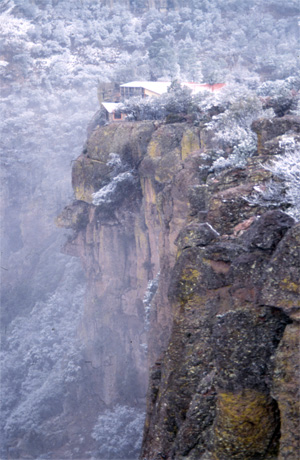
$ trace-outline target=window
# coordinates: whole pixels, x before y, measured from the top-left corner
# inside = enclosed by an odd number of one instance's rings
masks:
[[[120,113],[115,113],[114,111],[113,117],[115,120],[118,119],[122,119],[122,114]]]

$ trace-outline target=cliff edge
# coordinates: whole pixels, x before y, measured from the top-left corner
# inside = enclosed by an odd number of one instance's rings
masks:
[[[299,119],[290,116],[278,119],[257,121],[253,126],[258,136],[258,150],[244,167],[232,167],[216,174],[212,167],[209,135],[199,127],[187,123],[165,124],[156,122],[120,123],[97,128],[90,134],[84,152],[73,165],[73,185],[76,201],[65,209],[58,219],[58,225],[73,229],[73,235],[64,248],[68,253],[81,257],[89,283],[85,314],[80,333],[85,346],[87,361],[92,362],[91,376],[98,397],[108,405],[120,402],[143,404],[150,369],[145,430],[141,459],[161,459],[296,459],[299,452],[299,382],[300,226],[274,203],[269,209],[250,200],[258,185],[264,187],[272,175],[263,165],[274,155],[280,153],[280,135],[297,136],[300,130]]]

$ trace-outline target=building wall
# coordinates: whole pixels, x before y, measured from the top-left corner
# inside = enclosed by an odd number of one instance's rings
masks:
[[[143,97],[144,95],[143,88],[137,87],[122,87],[120,88],[121,92],[121,100],[122,100],[133,97]]]
[[[123,121],[125,118],[125,114],[121,113],[119,117],[116,117],[116,115],[114,111],[111,115],[111,119],[112,117],[111,121],[118,122]]]
[[[145,89],[144,88],[144,93],[143,97],[151,96],[158,97],[159,95],[158,93]]]
[[[118,83],[112,82],[106,83],[108,82],[100,82],[97,88],[97,92],[98,100],[101,106],[102,101],[103,102],[118,102],[120,99],[120,88]]]

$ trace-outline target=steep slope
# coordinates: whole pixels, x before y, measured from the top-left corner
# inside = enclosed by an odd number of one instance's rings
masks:
[[[84,377],[79,384],[76,411],[85,422],[85,435],[88,427],[95,425],[99,414],[106,410],[117,413],[119,405],[144,410],[148,379],[148,357],[152,363],[162,349],[166,347],[171,325],[171,313],[167,295],[167,287],[170,282],[170,273],[175,261],[177,229],[183,225],[188,212],[188,186],[197,181],[199,160],[191,158],[184,167],[182,162],[190,152],[200,150],[199,128],[186,125],[165,125],[151,122],[115,124],[96,129],[90,135],[83,153],[73,164],[73,186],[77,201],[66,207],[57,220],[59,226],[73,229],[74,233],[65,246],[64,252],[81,257],[87,280],[87,295],[79,335],[83,347]],[[91,433],[80,447],[80,454],[89,457],[92,444]],[[121,448],[114,456],[106,450],[104,458],[115,458],[125,453]],[[67,430],[69,434],[69,444],[74,444],[71,424]],[[68,407],[67,421],[72,418],[72,408]],[[118,434],[122,438],[127,435],[122,431]],[[58,453],[64,452],[64,446]]]
[[[299,361],[300,254],[299,249],[300,226],[279,210],[265,211],[249,205],[245,199],[257,184],[263,184],[267,180],[266,172],[260,165],[279,148],[281,135],[287,131],[291,134],[291,121],[296,134],[299,130],[299,122],[288,118],[254,123],[259,139],[259,155],[249,160],[246,168],[226,171],[219,175],[208,179],[205,188],[205,214],[202,201],[198,211],[181,230],[176,241],[178,247],[177,260],[172,271],[169,295],[173,313],[172,331],[168,347],[162,359],[157,361],[151,373],[148,397],[148,411],[142,455],[143,459],[260,459],[297,459],[299,452]]]
[[[188,185],[196,181],[197,166],[194,159],[184,168],[182,161],[189,152],[199,149],[199,129],[183,125],[159,125],[154,122],[116,124],[96,129],[88,140],[85,153],[78,158],[73,167],[73,187],[78,201],[66,208],[57,221],[61,225],[75,229],[75,237],[64,247],[67,252],[81,257],[86,271],[89,284],[86,317],[81,330],[82,338],[88,345],[87,355],[104,375],[105,384],[102,388],[102,398],[109,404],[118,401],[122,394],[129,400],[131,393],[135,398],[144,397],[147,379],[147,356],[145,352],[149,323],[154,317],[159,327],[151,333],[150,355],[154,358],[167,342],[171,323],[171,314],[167,297],[167,287],[170,281],[170,269],[174,265],[176,248],[174,244],[178,230],[183,224],[188,213],[187,196]],[[99,341],[99,332],[93,324],[98,324],[105,336],[103,349],[96,346]],[[103,193],[96,206],[92,204],[92,194],[99,190]],[[159,287],[150,311],[150,299],[153,295],[159,277]],[[110,366],[104,366],[107,359],[111,360]],[[120,362],[116,363],[117,355]],[[134,392],[132,385],[137,387]]]
[[[272,174],[261,166],[274,153],[278,153],[280,137],[288,131],[292,137],[299,133],[299,118],[287,117],[267,123],[263,120],[254,124],[259,140],[259,150],[243,168],[228,169],[217,175],[212,173],[209,151],[210,136],[199,127],[183,123],[170,125],[156,122],[123,123],[97,128],[90,134],[84,152],[73,165],[73,186],[77,200],[65,209],[58,219],[59,225],[74,229],[74,235],[65,246],[65,252],[81,257],[88,278],[88,294],[80,334],[85,347],[86,362],[91,362],[90,379],[94,382],[95,394],[108,408],[117,404],[142,405],[146,387],[148,366],[152,365],[148,395],[148,408],[142,457],[151,460],[160,458],[219,459],[296,458],[298,438],[297,431],[297,346],[299,295],[299,227],[292,218],[276,208],[266,212],[262,206],[250,204],[248,199],[259,184],[264,185]]]

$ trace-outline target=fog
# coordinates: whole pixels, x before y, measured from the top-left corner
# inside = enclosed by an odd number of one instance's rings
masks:
[[[62,458],[137,458],[143,429],[144,411],[142,407],[127,406],[127,400],[112,407],[92,401],[94,390],[89,380],[89,372],[78,330],[81,323],[87,286],[79,259],[64,254],[62,248],[68,236],[67,231],[56,228],[55,219],[65,206],[74,200],[71,185],[71,166],[84,147],[88,124],[99,107],[97,88],[100,83],[158,79],[178,79],[210,83],[224,81],[273,100],[270,108],[285,105],[295,113],[300,109],[288,97],[292,89],[299,90],[300,80],[296,57],[298,43],[296,14],[299,8],[298,1],[288,0],[283,7],[281,0],[215,1],[155,2],[161,9],[148,8],[148,2],[136,1],[125,3],[102,2],[91,0],[2,0],[0,5],[1,157],[1,331],[2,335],[1,394],[2,398],[1,419],[2,445],[1,458],[56,458],[59,451]],[[253,147],[253,140],[247,132],[250,121],[233,134]],[[92,408],[90,421],[80,407],[86,404],[87,394]],[[99,205],[110,192],[110,188],[97,194],[94,204]],[[150,282],[149,292],[145,292],[145,312],[146,318],[153,287]],[[224,127],[230,123],[224,116],[219,125],[219,137],[224,139]],[[130,174],[125,167],[113,180],[118,183]],[[66,439],[66,425],[72,426],[72,434]],[[260,114],[261,107],[257,105],[255,115]],[[252,109],[247,106],[243,113]]]

